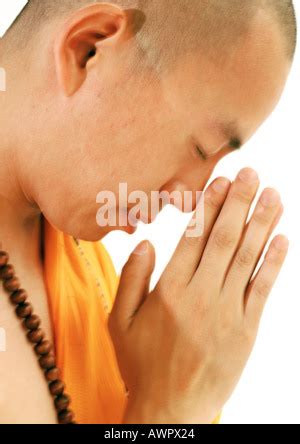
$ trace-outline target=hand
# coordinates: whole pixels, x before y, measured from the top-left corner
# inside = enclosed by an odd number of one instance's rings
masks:
[[[155,289],[149,294],[149,285],[154,266],[154,249],[147,241],[140,245],[140,250],[131,255],[122,273],[119,289],[109,323],[109,328],[114,344],[121,373],[129,392],[129,400],[123,423],[211,423],[219,413],[231,395],[240,378],[254,345],[261,317],[267,298],[283,264],[288,248],[288,240],[283,236],[278,236],[273,240],[258,272],[253,276],[258,262],[269,239],[283,212],[280,196],[275,190],[267,189],[263,192],[251,218],[247,224],[251,205],[258,191],[259,181],[256,172],[244,168],[233,184],[225,178],[218,178],[205,192],[205,232],[200,238],[183,237]]]

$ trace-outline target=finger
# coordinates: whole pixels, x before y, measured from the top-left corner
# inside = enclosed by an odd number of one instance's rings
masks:
[[[221,288],[223,284],[226,272],[241,239],[252,203],[259,187],[259,180],[256,172],[250,168],[246,168],[241,171],[236,179],[229,192],[226,201],[214,226],[208,241],[199,266],[193,279],[196,285],[205,278],[207,285],[217,288]]]
[[[280,208],[274,221],[271,227],[269,235],[270,236],[280,221],[282,217],[284,212],[284,208],[283,204],[281,204]]]
[[[245,300],[245,317],[247,322],[251,328],[257,329],[266,303],[269,295],[280,272],[288,252],[289,242],[285,236],[277,235],[271,243],[262,265],[255,277],[250,283],[247,290]]]
[[[281,204],[279,210],[273,223],[270,229],[269,236],[270,237],[272,233],[280,221],[281,218],[284,212],[284,207],[282,203]],[[247,230],[250,222],[251,221],[249,221],[246,226],[246,228]],[[242,239],[239,246],[242,244],[243,239]]]
[[[274,223],[278,218],[278,214],[281,214],[282,206],[279,193],[275,190],[269,189],[265,189],[259,200],[244,234],[243,239],[236,254],[231,264],[225,280],[223,295],[234,300],[233,302],[239,302],[238,307],[244,307],[244,295],[252,275],[263,252],[268,241],[272,231],[275,227]],[[240,296],[240,300],[237,296],[236,289],[238,289]]]
[[[121,276],[118,290],[109,320],[109,325],[111,329],[116,327],[124,331],[130,324],[133,317],[145,299],[148,293],[150,279],[154,269],[155,259],[155,252],[150,242],[145,241],[138,245],[123,268]]]
[[[269,238],[274,230],[278,224],[282,216],[284,211],[284,207],[282,203],[280,207],[280,208],[276,217],[271,227],[268,237]],[[244,240],[244,237],[242,237],[239,244],[238,248],[240,248]],[[246,224],[245,233],[248,228],[250,223],[250,221]],[[261,252],[262,255],[263,251],[263,249]]]
[[[171,260],[165,270],[163,274],[164,277],[171,276],[175,276],[177,280],[187,285],[197,268],[212,228],[221,210],[229,190],[231,183],[227,178],[222,177],[215,180],[208,188],[204,196],[204,221],[201,221],[203,230],[201,235],[193,236],[191,237],[187,235],[188,229],[185,232],[179,243]],[[195,220],[195,213],[192,219],[192,221]]]

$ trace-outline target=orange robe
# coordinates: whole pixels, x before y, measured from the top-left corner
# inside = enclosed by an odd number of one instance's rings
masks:
[[[53,228],[48,222],[44,220],[44,273],[48,296],[58,366],[62,372],[62,378],[66,384],[66,392],[72,397],[72,407],[77,424],[121,424],[126,405],[126,388],[120,374],[112,342],[107,327],[108,314],[104,310],[101,295],[102,290],[109,305],[109,312],[111,311],[118,284],[118,279],[109,255],[101,243],[80,242],[86,255],[82,256],[74,239]],[[86,256],[92,266],[92,271],[86,264]],[[101,284],[101,289],[97,285],[97,278]]]

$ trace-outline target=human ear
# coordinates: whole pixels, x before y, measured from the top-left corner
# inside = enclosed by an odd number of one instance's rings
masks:
[[[128,19],[125,11],[114,5],[104,3],[100,3],[86,7],[75,12],[65,25],[63,30],[56,39],[55,44],[55,62],[58,82],[67,96],[70,96],[76,93],[85,81],[90,71],[101,57],[101,49],[110,46],[112,47],[124,41],[128,38]]]

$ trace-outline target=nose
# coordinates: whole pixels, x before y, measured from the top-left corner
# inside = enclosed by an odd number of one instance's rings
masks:
[[[196,174],[187,176],[170,181],[163,189],[162,191],[166,192],[167,200],[169,196],[170,201],[165,203],[170,203],[180,210],[180,211],[188,213],[195,210],[196,206],[209,179],[213,171],[206,171],[206,173],[199,176],[199,172]]]
[[[170,202],[183,212],[189,212],[194,211],[199,200],[206,186],[214,171],[216,166],[226,155],[230,154],[231,150],[227,148],[224,148],[205,161],[197,163],[192,167],[190,166],[180,171],[177,175],[164,186],[162,190],[167,192],[167,195],[178,195],[178,201],[183,203],[179,205],[175,202]],[[184,208],[184,203],[187,203],[186,208]]]

